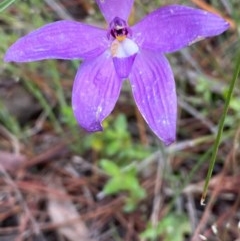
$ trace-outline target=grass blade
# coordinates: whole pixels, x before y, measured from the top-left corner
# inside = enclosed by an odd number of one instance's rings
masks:
[[[14,0],[4,0],[4,1],[0,3],[0,12],[1,12],[6,9],[6,8],[14,2],[16,1]]]
[[[203,193],[201,199],[201,205],[205,205],[204,204],[206,197],[209,184],[212,174],[216,159],[217,154],[221,140],[222,135],[225,122],[229,106],[232,96],[234,89],[235,84],[238,78],[240,71],[240,54],[238,53],[236,65],[234,72],[227,95],[226,101],[224,107],[223,113],[221,118],[220,121],[219,125],[216,139],[213,146],[213,152],[211,157],[210,164],[208,171],[206,180],[204,186]]]

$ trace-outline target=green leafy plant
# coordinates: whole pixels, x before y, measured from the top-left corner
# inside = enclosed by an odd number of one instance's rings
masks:
[[[124,208],[125,211],[128,212],[133,211],[136,207],[139,201],[144,198],[146,194],[144,189],[140,186],[137,176],[137,174],[136,169],[132,166],[128,168],[122,168],[122,169],[115,163],[111,161],[107,160],[101,160],[100,164],[105,173],[109,175],[110,177],[103,190],[104,194],[109,195],[116,194],[120,192],[126,192],[128,195]]]
[[[165,217],[158,223],[156,227],[154,227],[150,224],[145,231],[141,234],[141,239],[150,241],[149,240],[154,241],[152,240],[157,240],[158,237],[162,237],[164,241],[180,241],[184,240],[184,235],[190,233],[191,229],[190,224],[186,215],[180,214],[182,215],[178,215],[175,213],[170,213],[169,215]]]
[[[100,154],[100,158],[106,158],[113,159],[121,165],[127,164],[134,160],[140,160],[148,156],[150,152],[149,148],[145,148],[141,145],[137,143],[132,141],[131,136],[127,128],[127,121],[125,115],[120,115],[113,121],[111,121],[111,118],[108,118],[107,122],[104,122],[104,132],[98,133],[93,134],[88,136],[85,141],[85,149],[92,149]]]

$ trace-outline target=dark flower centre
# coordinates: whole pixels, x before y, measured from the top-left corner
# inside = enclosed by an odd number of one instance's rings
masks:
[[[118,17],[115,17],[110,24],[110,32],[111,36],[119,41],[123,41],[127,36],[129,32],[128,27],[126,21]]]

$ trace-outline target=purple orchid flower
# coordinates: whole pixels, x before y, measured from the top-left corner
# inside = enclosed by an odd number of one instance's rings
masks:
[[[122,83],[124,79],[129,78],[135,101],[142,115],[155,134],[167,145],[175,141],[176,131],[177,104],[174,77],[170,66],[164,54],[176,51],[201,39],[217,35],[225,31],[230,26],[225,20],[218,16],[205,11],[181,5],[172,5],[163,7],[152,12],[135,25],[131,27],[128,26],[127,21],[134,0],[96,0],[98,5],[108,24],[108,29],[106,30],[78,22],[64,20],[48,24],[19,39],[8,50],[5,57],[5,61],[26,62],[47,59],[84,59],[75,78],[72,94],[72,106],[76,119],[81,126],[88,131],[98,131],[102,130],[101,122],[111,113],[119,96]]]

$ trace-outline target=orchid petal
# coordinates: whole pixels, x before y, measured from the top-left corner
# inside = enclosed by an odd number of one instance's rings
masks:
[[[177,104],[175,86],[173,74],[170,66],[166,58],[161,54],[148,51],[141,51],[136,58],[131,73],[129,77],[135,101],[141,113],[148,124],[153,131],[166,145],[171,144],[175,140],[176,130]]]
[[[119,78],[124,79],[128,77],[135,59],[136,55],[135,53],[134,55],[124,58],[118,58],[114,57],[113,60],[114,65],[115,69],[116,72],[119,77]]]
[[[118,17],[126,21],[127,21],[128,18],[133,4],[134,0],[96,0],[97,3],[103,15],[108,23],[109,23],[116,17]]]
[[[76,22],[75,21],[63,20],[48,24],[32,32],[16,41],[8,50],[5,56],[5,61],[27,62],[45,59],[57,59],[90,58],[97,56],[103,52],[108,47],[107,42],[106,31],[92,26]]]
[[[141,48],[151,49],[155,51],[168,52],[173,52],[204,38],[214,36],[220,34],[228,29],[229,25],[224,19],[216,15],[209,12],[180,5],[170,5],[156,10],[148,15],[141,21],[132,27],[133,38],[139,46],[143,47]]]
[[[72,105],[75,117],[80,125],[85,129],[92,132],[98,131],[102,130],[101,122],[111,113],[119,96],[122,82],[118,77],[115,71],[110,53],[107,51],[98,57],[92,60],[87,60],[81,65],[75,78],[72,94]]]
[[[134,42],[130,39],[127,38],[120,42],[118,40],[114,40],[111,45],[111,53],[113,57],[113,62],[117,73],[120,78],[127,78],[130,72],[135,59],[136,55],[139,50],[139,49],[135,42]]]

